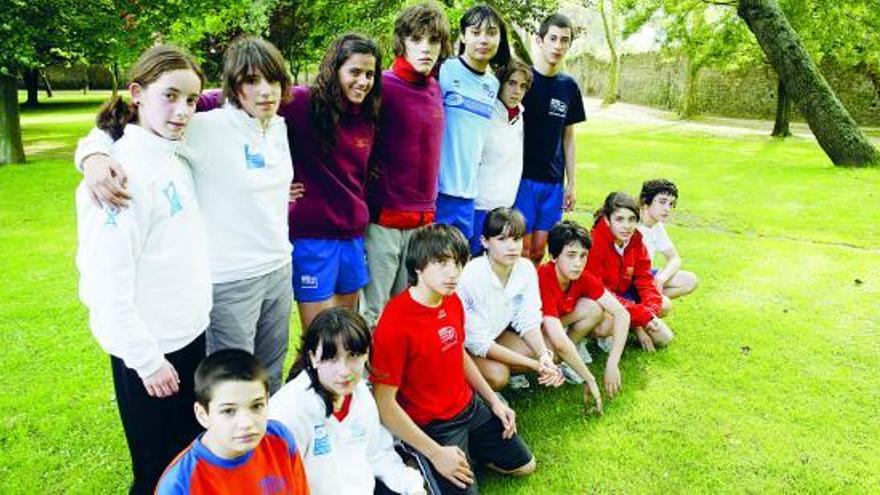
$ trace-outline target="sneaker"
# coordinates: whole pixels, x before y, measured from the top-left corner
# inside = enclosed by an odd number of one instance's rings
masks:
[[[522,374],[517,374],[510,377],[508,385],[511,389],[529,389],[530,385],[528,378]]]
[[[560,368],[564,377],[566,382],[570,384],[579,385],[584,383],[583,378],[579,375],[566,363],[561,363]]]
[[[587,339],[582,339],[577,346],[577,350],[578,354],[584,363],[585,364],[590,364],[593,360],[587,348]]]
[[[607,337],[597,338],[597,345],[602,351],[606,353],[610,353],[613,346],[613,337],[609,336]]]

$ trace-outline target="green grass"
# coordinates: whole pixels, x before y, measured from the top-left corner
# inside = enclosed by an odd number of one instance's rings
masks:
[[[678,336],[671,347],[651,356],[629,346],[622,361],[623,395],[607,404],[604,417],[582,418],[577,387],[509,394],[523,434],[537,457],[539,470],[523,480],[488,475],[482,484],[483,493],[515,493],[810,492],[876,493],[880,482],[877,442],[880,425],[880,334],[880,211],[877,207],[880,171],[834,169],[813,141],[754,137],[726,138],[682,133],[673,126],[615,126],[596,119],[579,134],[579,199],[594,208],[611,189],[636,192],[642,180],[663,175],[678,182],[682,196],[671,233],[687,267],[701,275],[701,288],[677,305],[668,321]],[[123,492],[129,480],[126,448],[115,406],[107,358],[93,341],[76,291],[74,189],[79,178],[71,163],[73,145],[90,127],[97,100],[62,94],[69,102],[23,113],[28,165],[0,167],[0,267],[5,287],[0,302],[0,377],[4,386],[0,390],[0,493]],[[600,376],[605,356],[598,355],[592,371]],[[574,217],[587,220],[585,206]]]

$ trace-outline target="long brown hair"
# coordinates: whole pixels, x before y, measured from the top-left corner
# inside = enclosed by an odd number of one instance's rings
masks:
[[[356,54],[372,55],[375,59],[374,81],[372,88],[361,105],[362,111],[375,127],[378,123],[381,100],[381,67],[382,59],[381,52],[375,42],[361,35],[350,33],[337,38],[328,48],[320,65],[318,74],[311,88],[310,103],[310,120],[316,132],[321,148],[326,153],[336,144],[336,135],[340,118],[348,104],[343,94],[338,75],[339,68],[352,56]]]
[[[605,199],[602,206],[594,214],[594,226],[603,216],[610,224],[610,216],[618,209],[627,209],[633,212],[638,220],[640,216],[640,210],[635,200],[629,195],[623,192],[611,192]]]
[[[143,52],[130,71],[129,83],[136,83],[143,87],[147,87],[158,79],[166,72],[177,70],[191,70],[197,74],[203,87],[205,83],[205,76],[201,69],[192,57],[177,46],[161,43]],[[118,94],[102,105],[96,117],[96,126],[111,135],[114,140],[119,139],[123,133],[125,125],[137,121],[138,117],[137,106],[132,103],[126,103]]]

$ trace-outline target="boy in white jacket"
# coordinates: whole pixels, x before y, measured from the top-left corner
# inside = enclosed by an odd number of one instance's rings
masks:
[[[381,426],[375,402],[362,377],[371,342],[371,336],[364,319],[342,306],[321,311],[303,335],[303,342],[287,383],[270,398],[269,415],[292,430],[304,462],[311,495],[359,494],[373,495],[377,478],[392,493],[410,494],[425,494],[423,480],[419,472],[406,466],[393,448],[391,435]]]
[[[212,298],[209,265],[202,219],[190,171],[180,159],[187,152],[179,140],[193,113],[203,80],[202,72],[191,58],[173,46],[157,46],[144,53],[132,69],[130,90],[133,104],[129,106],[117,96],[100,109],[99,118],[122,134],[113,151],[114,158],[128,169],[132,207],[125,210],[94,204],[82,183],[77,190],[78,249],[76,261],[80,274],[79,296],[88,308],[90,328],[101,347],[110,355],[116,398],[131,457],[134,477],[130,493],[152,493],[165,465],[201,430],[192,414],[194,371],[205,353],[204,333],[208,324]]]

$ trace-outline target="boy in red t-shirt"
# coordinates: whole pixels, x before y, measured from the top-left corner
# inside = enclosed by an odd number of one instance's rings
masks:
[[[207,429],[175,458],[166,469],[156,488],[156,495],[271,493],[296,495],[309,493],[304,467],[292,433],[280,422],[268,419],[268,376],[266,370],[253,355],[241,349],[224,349],[211,354],[202,361],[195,372],[195,414],[198,422]]]
[[[425,476],[435,493],[478,493],[471,463],[476,462],[503,473],[521,476],[534,472],[536,463],[526,444],[516,433],[515,413],[496,396],[464,349],[464,310],[455,290],[460,272],[469,255],[467,241],[457,229],[442,223],[419,228],[411,238],[405,262],[411,286],[391,300],[378,321],[371,356],[371,381],[381,420],[385,427],[411,447],[430,470]]]
[[[598,338],[612,337],[613,342],[605,368],[604,381],[606,393],[613,398],[621,389],[621,379],[618,365],[625,343],[630,320],[628,312],[594,275],[584,271],[591,242],[588,230],[571,220],[563,220],[553,226],[548,237],[548,249],[552,260],[540,266],[538,272],[543,314],[543,328],[548,337],[567,335],[576,345],[587,336]]]

